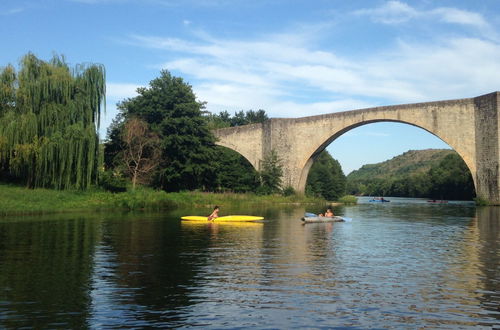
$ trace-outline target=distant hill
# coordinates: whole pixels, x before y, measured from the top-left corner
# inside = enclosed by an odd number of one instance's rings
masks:
[[[346,189],[347,193],[360,195],[365,194],[369,195],[376,194],[391,194],[394,196],[405,196],[418,197],[428,195],[431,188],[432,182],[429,182],[429,171],[433,168],[440,166],[444,159],[450,155],[459,158],[457,154],[454,150],[444,149],[427,149],[425,150],[411,150],[384,162],[373,164],[364,165],[358,170],[352,172],[347,176]]]
[[[447,149],[426,149],[424,150],[411,150],[404,153],[389,160],[380,163],[364,165],[358,170],[351,172],[347,177],[347,181],[369,181],[375,179],[384,179],[386,178],[395,179],[427,172],[431,167],[439,164],[446,156],[457,153],[453,150]]]

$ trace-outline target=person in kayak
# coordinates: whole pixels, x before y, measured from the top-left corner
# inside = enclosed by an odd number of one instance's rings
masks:
[[[210,221],[215,219],[219,217],[218,212],[219,214],[219,207],[217,206],[216,205],[212,213],[209,215],[207,220]]]
[[[332,210],[330,209],[332,208],[328,208],[326,212],[323,214],[319,214],[320,217],[327,217],[331,218],[334,217],[334,214]]]

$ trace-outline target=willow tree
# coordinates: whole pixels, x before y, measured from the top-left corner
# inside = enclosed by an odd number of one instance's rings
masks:
[[[71,68],[65,61],[63,57],[55,56],[48,62],[41,60],[30,53],[22,58],[18,72],[10,65],[0,71],[0,174],[25,183],[29,187],[50,187],[58,189],[73,188],[86,188],[97,180],[97,172],[101,163],[97,130],[99,126],[100,115],[105,103],[105,75],[103,66],[94,64],[81,65]]]

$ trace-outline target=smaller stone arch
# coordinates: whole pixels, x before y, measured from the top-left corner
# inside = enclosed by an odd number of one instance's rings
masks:
[[[256,161],[250,156],[251,155],[247,156],[243,153],[240,151],[236,149],[239,149],[235,146],[227,143],[221,142],[216,142],[216,145],[222,147],[226,148],[238,153],[240,155],[248,161],[257,172],[259,170],[258,166],[259,164],[258,160],[256,165],[254,162]]]
[[[228,148],[237,152],[247,159],[252,166],[258,171],[260,170],[260,164],[262,159],[263,133],[263,128],[261,123],[249,125],[225,128],[214,131],[216,138],[216,144]]]

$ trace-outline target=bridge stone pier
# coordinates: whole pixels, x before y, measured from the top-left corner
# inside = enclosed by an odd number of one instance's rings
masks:
[[[292,187],[299,192],[304,192],[308,173],[316,157],[335,139],[352,129],[367,124],[379,122],[399,122],[419,127],[433,134],[445,142],[461,156],[469,168],[473,177],[477,195],[495,204],[500,205],[500,179],[499,175],[500,153],[500,91],[472,98],[378,107],[298,118],[272,118],[263,123],[221,129],[214,131],[218,140],[217,144],[238,151],[259,171],[264,156],[272,150],[276,151],[282,162],[284,172],[283,185]]]

